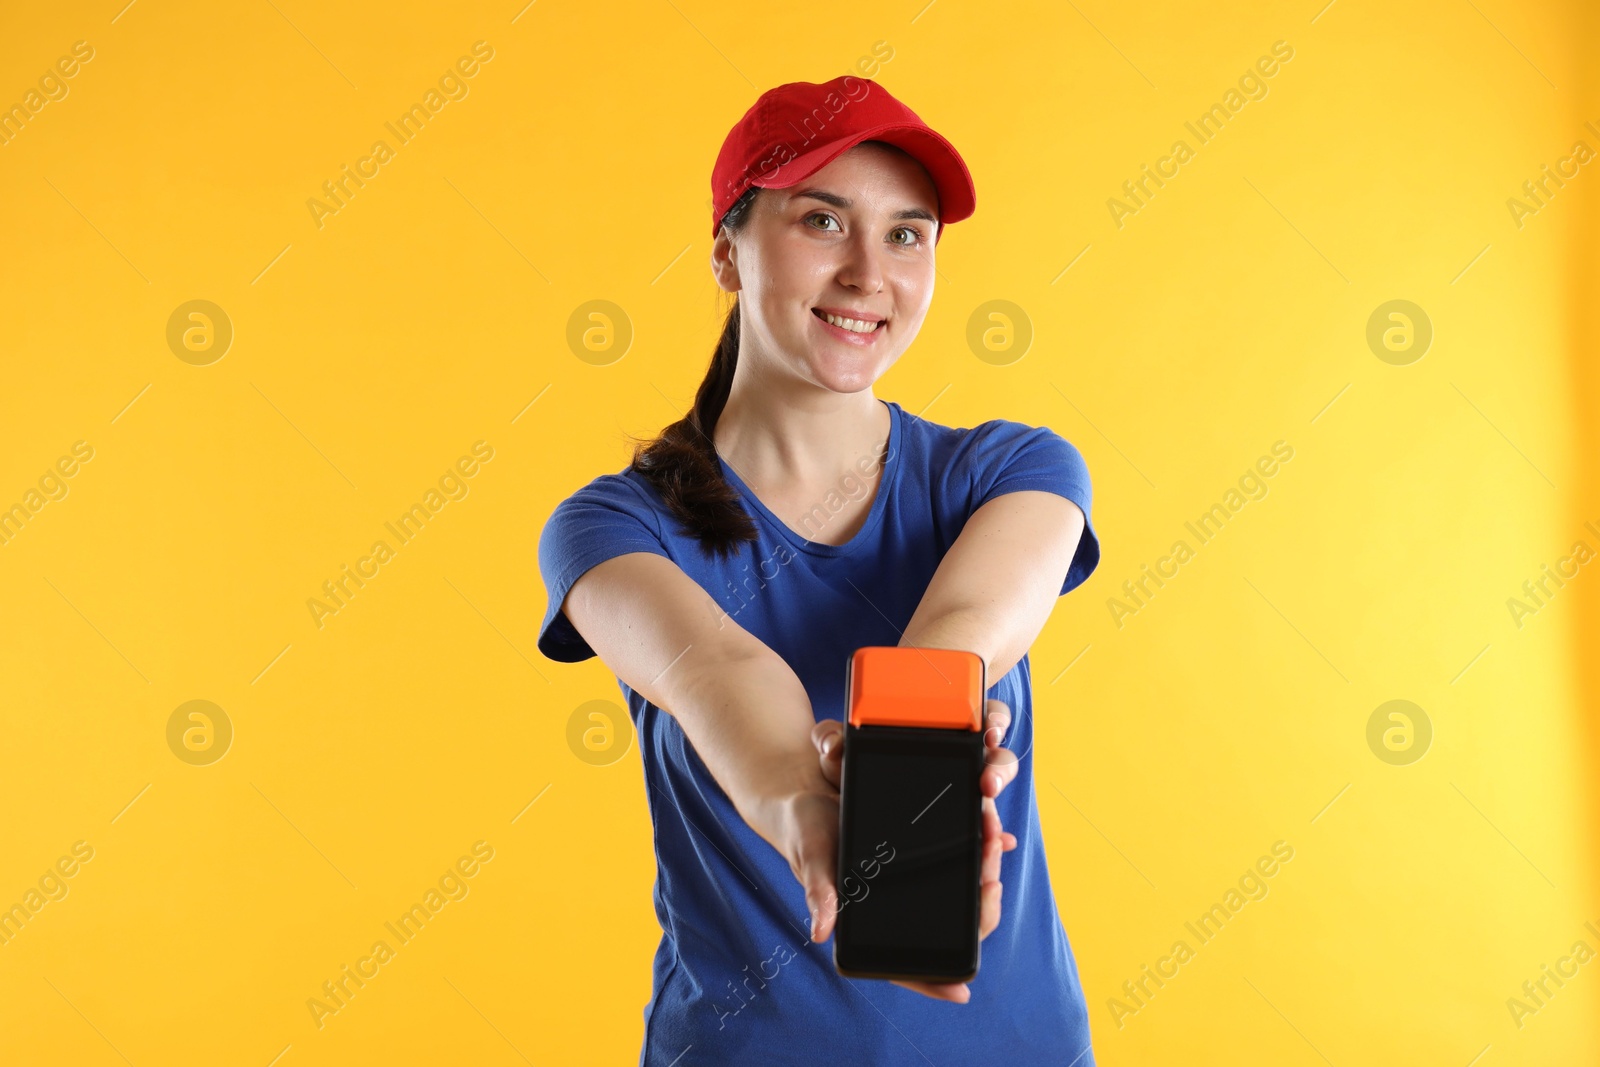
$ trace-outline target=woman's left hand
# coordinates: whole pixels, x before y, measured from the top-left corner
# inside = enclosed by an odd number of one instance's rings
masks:
[[[1018,847],[1015,835],[1003,829],[994,800],[1017,773],[1018,758],[999,743],[1011,725],[1011,710],[1002,700],[990,699],[986,702],[987,718],[984,740],[985,764],[980,778],[984,831],[980,885],[980,941],[997,927],[1001,913],[1002,885],[1000,881],[1001,853]],[[837,789],[841,784],[843,749],[843,723],[829,718],[817,723],[812,732],[812,739],[818,750],[824,777]],[[895,984],[934,998],[964,1003],[971,999],[968,983],[935,983],[894,980]],[[833,925],[830,917],[820,939],[825,940]]]

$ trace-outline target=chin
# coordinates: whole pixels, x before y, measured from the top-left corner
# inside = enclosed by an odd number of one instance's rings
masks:
[[[842,394],[853,394],[872,387],[889,366],[877,357],[872,357],[870,363],[861,360],[854,364],[848,364],[842,360],[814,360],[810,366],[812,380],[827,389]]]

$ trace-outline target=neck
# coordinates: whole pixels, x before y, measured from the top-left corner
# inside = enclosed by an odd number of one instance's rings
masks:
[[[751,364],[742,359],[736,370],[727,403],[718,418],[713,435],[717,451],[750,487],[817,486],[833,483],[850,474],[878,468],[889,436],[890,412],[869,387],[854,393],[839,393],[802,382],[755,382],[746,370]]]

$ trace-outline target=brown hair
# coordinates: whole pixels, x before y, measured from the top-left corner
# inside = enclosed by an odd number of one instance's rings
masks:
[[[691,410],[681,419],[664,428],[652,442],[635,444],[631,468],[651,482],[671,512],[698,541],[706,554],[733,555],[741,544],[758,540],[756,526],[744,508],[736,489],[723,477],[711,434],[730,394],[739,351],[740,309],[736,293],[707,372],[698,390]],[[737,233],[748,221],[759,187],[751,186],[724,214],[720,226]]]

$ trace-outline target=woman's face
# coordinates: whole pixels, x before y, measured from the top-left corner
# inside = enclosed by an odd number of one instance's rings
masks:
[[[722,289],[741,292],[741,354],[756,361],[761,372],[787,373],[834,392],[853,393],[871,386],[901,355],[917,335],[933,296],[937,200],[936,188],[920,163],[901,151],[874,144],[859,144],[802,182],[785,189],[762,189],[755,198],[747,225],[735,235],[723,230],[715,241],[711,265]],[[823,310],[865,322],[858,321],[845,328],[827,323]]]

